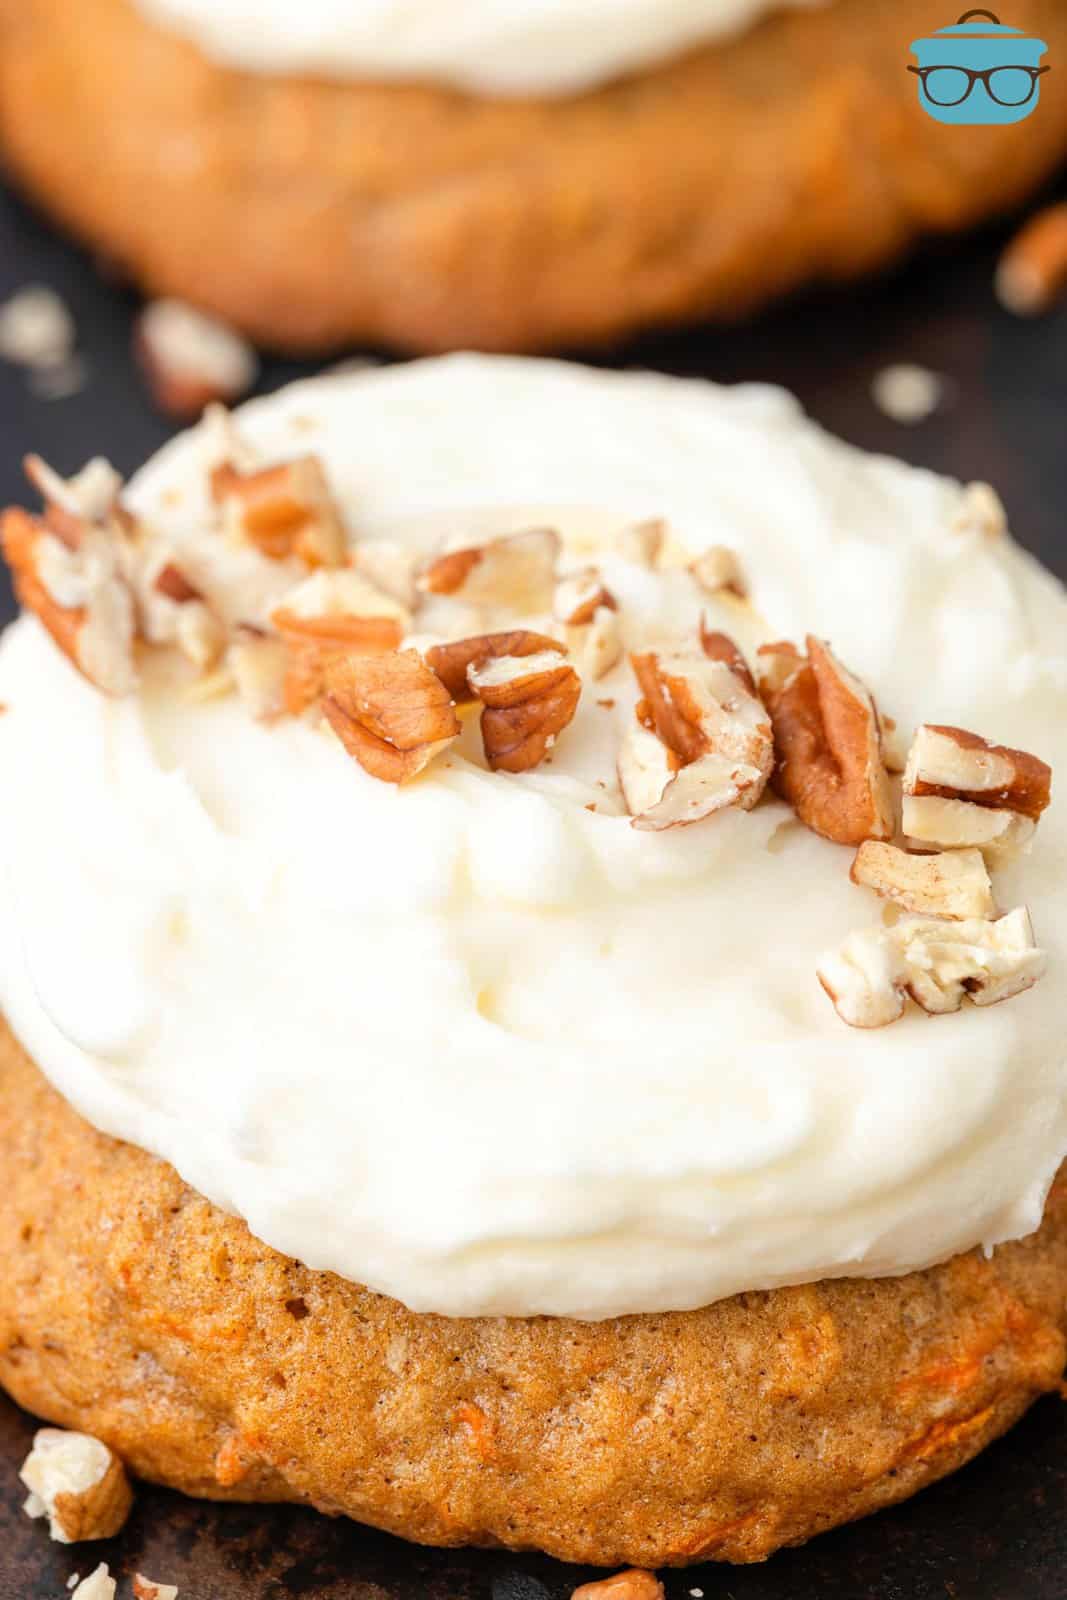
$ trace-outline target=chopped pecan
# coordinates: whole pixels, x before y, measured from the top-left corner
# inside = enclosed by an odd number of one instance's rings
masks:
[[[250,714],[258,720],[266,721],[281,715],[286,703],[285,688],[290,666],[290,652],[283,640],[250,625],[237,625],[227,656],[227,664],[240,698]],[[320,678],[316,683],[316,697],[322,682]],[[294,695],[294,702],[301,698]]]
[[[616,611],[602,606],[588,622],[564,627],[567,650],[575,661],[583,679],[598,680],[616,666],[623,654],[623,639]]]
[[[1043,761],[1025,752],[993,744],[963,729],[924,724],[918,731],[908,756],[904,779],[903,828],[906,835],[920,845],[947,848],[976,847],[993,855],[1005,855],[1030,843],[1039,818],[1051,801],[1051,770]]]
[[[991,539],[999,538],[1007,532],[1008,524],[1007,514],[1002,500],[990,484],[980,481],[969,483],[961,492],[958,505],[951,524],[952,532],[960,534],[974,534]]]
[[[73,1592],[69,1600],[115,1600],[117,1589],[116,1580],[111,1577],[107,1563],[101,1563],[97,1568],[79,1583]]]
[[[995,905],[990,878],[980,851],[972,849],[925,855],[910,854],[889,843],[866,841],[860,846],[851,870],[852,882],[872,889],[883,898],[890,900],[912,913],[955,920],[988,919],[995,915]]]
[[[569,626],[578,626],[591,623],[599,610],[617,611],[617,601],[605,586],[598,570],[592,566],[562,577],[556,587],[553,603],[553,612],[557,621]]]
[[[0,543],[13,576],[16,597],[24,608],[34,612],[63,652],[86,677],[105,693],[120,696],[131,693],[137,683],[133,656],[134,610],[132,595],[120,571],[113,540],[101,530],[86,524],[74,549],[40,520],[19,509],[10,509],[0,519]]]
[[[323,466],[317,455],[308,455],[280,464],[244,472],[227,460],[211,472],[211,495],[221,509],[225,530],[237,540],[249,544],[276,561],[296,557],[312,568],[341,566],[347,558],[347,538],[340,514],[332,498]]]
[[[615,541],[617,552],[624,559],[638,565],[654,568],[659,564],[666,538],[666,523],[661,519],[648,519],[628,526],[622,529]]]
[[[538,654],[497,656],[468,668],[468,683],[483,705],[481,728],[486,756],[491,769],[518,773],[529,771],[543,760],[576,713],[581,693],[581,679],[571,664],[560,655],[558,644]]]
[[[655,731],[636,717],[624,736],[617,767],[619,782],[625,804],[632,817],[640,817],[652,812],[662,799],[666,789],[681,767],[680,758],[666,746]]]
[[[347,655],[334,658],[326,666],[322,707],[325,717],[350,755],[374,778],[399,785],[414,778],[461,733],[460,724],[447,690],[415,649],[376,655]]]
[[[136,603],[140,635],[150,643],[158,645],[175,644],[190,661],[203,672],[218,662],[227,644],[227,629],[187,573],[178,553],[164,543],[154,543],[136,559],[127,562]]]
[[[143,370],[154,402],[163,413],[178,420],[195,420],[211,403],[236,401],[253,387],[258,373],[258,360],[253,346],[228,325],[179,300],[163,299],[147,303],[137,319],[134,332],[134,353]]]
[[[135,1574],[132,1581],[133,1600],[178,1600],[179,1591],[177,1587],[172,1585],[157,1583],[141,1574]]]
[[[319,571],[287,595],[284,604],[270,615],[287,648],[289,657],[284,698],[285,708],[292,715],[298,715],[321,696],[326,667],[331,659],[347,652],[362,654],[395,651],[401,643],[411,618],[400,604],[371,585],[355,571]]]
[[[997,920],[972,919],[954,922],[923,918],[905,919],[894,926],[853,934],[839,949],[824,958],[818,969],[819,980],[843,1021],[857,1028],[878,1028],[898,1020],[905,1012],[907,995],[931,1015],[958,1012],[966,997],[983,1008],[1011,998],[1032,987],[1046,971],[1047,957],[1035,944],[1031,921],[1025,907]]]
[[[524,657],[547,651],[557,651],[565,655],[565,647],[558,641],[546,635],[527,630],[512,630],[478,636],[431,646],[425,652],[426,661],[442,681],[454,701],[459,704],[472,702],[478,697],[469,684],[468,673],[472,667],[480,667],[490,660],[505,657]]]
[[[1051,801],[1051,768],[1032,754],[992,743],[966,730],[946,726],[924,725],[919,728],[908,756],[905,774],[905,792],[910,795],[959,800],[995,810],[1007,810],[1037,821]]]
[[[701,645],[705,655],[710,659],[723,662],[732,670],[754,697],[758,693],[754,677],[743,654],[730,636],[724,633],[710,628],[706,618],[702,616],[700,630]]]
[[[882,753],[880,725],[876,705],[863,684],[845,669],[824,643],[809,635],[806,659],[790,645],[764,646],[759,652],[761,691],[773,724],[777,764],[772,782],[777,792],[794,807],[800,820],[813,831],[836,843],[858,845],[867,839],[888,840],[894,835],[895,823],[891,789]]]
[[[36,1433],[32,1450],[20,1470],[20,1477],[31,1494],[25,1508],[31,1517],[48,1517],[51,1537],[62,1544],[113,1537],[122,1527],[133,1505],[133,1495],[123,1464],[103,1442],[89,1435],[45,1427]]]
[[[1067,203],[1059,202],[1042,209],[1030,217],[1005,250],[998,265],[995,282],[998,298],[1005,309],[1019,316],[1036,316],[1051,310],[1067,292]]]
[[[729,547],[715,545],[709,547],[690,563],[689,571],[701,588],[710,594],[729,593],[742,600],[748,597],[748,589],[738,557]]]
[[[475,546],[443,552],[425,564],[415,580],[422,593],[460,598],[471,604],[507,607],[530,613],[548,609],[555,580],[555,568],[560,552],[560,538],[553,529],[538,528],[503,537]]]
[[[353,549],[350,559],[356,570],[378,589],[389,595],[409,610],[414,610],[419,597],[415,582],[416,558],[413,551],[392,540],[380,539],[376,540],[361,540]]]
[[[105,458],[94,458],[73,478],[65,480],[36,454],[25,456],[23,465],[28,479],[44,501],[43,519],[49,530],[71,548],[78,547],[88,525],[105,529],[129,531],[130,519],[121,507],[120,496],[124,481]]]
[[[695,822],[728,806],[752,810],[764,792],[773,764],[773,733],[764,708],[727,661],[692,652],[672,654],[649,651],[630,657],[644,698],[637,714],[680,763],[655,804],[634,815],[634,827],[655,830]],[[626,761],[635,761],[650,777],[640,785],[642,796],[647,795],[652,772],[658,770],[650,748],[631,735]]]
[[[580,1586],[573,1591],[571,1600],[663,1600],[664,1592],[663,1585],[652,1572],[642,1569],[628,1569],[610,1577],[594,1581]]]

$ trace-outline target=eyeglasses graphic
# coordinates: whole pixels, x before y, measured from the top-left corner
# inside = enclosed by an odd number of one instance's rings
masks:
[[[1050,70],[1049,66],[1036,67],[1007,65],[981,70],[945,65],[922,67],[911,65],[907,69],[921,78],[926,96],[933,105],[947,108],[961,105],[970,97],[976,82],[981,81],[990,97],[996,104],[1008,108],[1019,108],[1029,103],[1036,93],[1039,78]]]

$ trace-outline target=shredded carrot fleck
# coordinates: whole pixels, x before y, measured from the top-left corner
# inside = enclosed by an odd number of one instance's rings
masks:
[[[467,1429],[475,1452],[483,1462],[493,1461],[497,1455],[493,1426],[480,1407],[470,1401],[463,1401],[455,1409],[455,1419]]]
[[[905,1444],[895,1459],[898,1465],[913,1460],[923,1461],[938,1453],[944,1452],[982,1430],[992,1415],[994,1407],[990,1406],[967,1418],[957,1421],[948,1418],[937,1422]]]
[[[227,1488],[233,1487],[242,1482],[250,1470],[250,1464],[245,1458],[242,1451],[242,1442],[238,1434],[230,1434],[217,1452],[214,1463],[215,1478],[220,1487]]]
[[[735,1519],[714,1525],[709,1529],[702,1530],[679,1547],[675,1554],[686,1557],[700,1557],[708,1555],[719,1548],[735,1535],[742,1532],[760,1520],[764,1513],[756,1510]]]

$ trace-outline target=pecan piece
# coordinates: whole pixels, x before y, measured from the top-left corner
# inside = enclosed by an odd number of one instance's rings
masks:
[[[968,731],[948,726],[924,725],[919,728],[908,756],[904,778],[903,828],[906,835],[919,844],[955,848],[973,846],[996,854],[1026,846],[1051,798],[1051,768],[1029,753],[994,744]]]
[[[759,650],[760,688],[774,728],[776,766],[772,784],[781,797],[792,804],[802,822],[819,835],[836,843],[858,845],[867,839],[889,840],[895,831],[892,795],[882,752],[880,723],[874,700],[862,683],[846,670],[824,643],[809,635],[806,659],[791,645],[764,646]]]
[[[133,1600],[178,1600],[179,1591],[176,1586],[155,1582],[141,1574],[135,1574],[132,1581],[132,1588]]]
[[[726,592],[741,600],[747,599],[748,588],[740,562],[735,552],[727,546],[714,545],[709,547],[690,563],[689,570],[694,579],[705,592],[713,595]]]
[[[36,1433],[32,1449],[19,1474],[30,1495],[25,1508],[30,1517],[48,1517],[51,1538],[63,1544],[113,1537],[123,1526],[133,1505],[133,1495],[123,1464],[103,1442],[89,1435],[45,1427]]]
[[[115,1600],[117,1589],[116,1580],[111,1577],[107,1563],[101,1563],[96,1569],[78,1584],[69,1600]]]
[[[1022,907],[997,920],[972,919],[956,922],[922,918],[905,919],[892,928],[879,928],[852,935],[838,950],[824,957],[818,969],[819,980],[843,1021],[856,1028],[878,1028],[894,1022],[904,1014],[908,995],[930,1015],[957,1013],[966,998],[982,1008],[1015,997],[1034,985],[1045,973],[1048,958],[1036,945],[1028,911]]]
[[[456,704],[472,703],[478,697],[467,680],[471,667],[480,667],[490,660],[505,657],[525,657],[547,651],[565,652],[564,646],[554,638],[529,630],[512,630],[472,637],[429,647],[425,653],[425,659],[444,684]]]
[[[617,764],[618,779],[626,806],[632,817],[637,818],[653,811],[662,799],[666,789],[681,767],[681,761],[639,717],[635,717],[624,737]]]
[[[553,601],[553,613],[557,621],[569,626],[578,626],[591,623],[602,608],[615,612],[618,608],[615,598],[605,586],[598,570],[593,567],[587,567],[562,578],[557,584]]]
[[[486,756],[491,769],[519,773],[529,771],[542,761],[575,715],[581,694],[581,679],[571,664],[560,655],[558,645],[543,652],[523,656],[502,655],[468,667],[468,683],[483,705],[481,728]]]
[[[656,803],[635,814],[632,826],[644,830],[656,830],[692,823],[728,807],[752,810],[764,792],[773,764],[773,731],[763,706],[727,661],[694,652],[670,654],[651,651],[634,654],[630,659],[644,697],[638,709],[639,718],[677,760],[677,766]],[[646,799],[656,766],[651,749],[631,735],[623,760],[645,770],[639,792]],[[638,789],[634,776],[623,780],[624,796]],[[737,653],[729,640],[731,656]]]
[[[221,510],[225,531],[238,542],[248,543],[273,560],[297,557],[311,568],[341,566],[347,558],[347,538],[339,511],[333,500],[322,463],[317,455],[310,454],[281,464],[243,471],[228,460],[213,468],[210,480],[212,497]]]
[[[506,607],[529,613],[545,610],[550,604],[560,546],[559,535],[552,529],[536,528],[496,539],[483,544],[444,552],[424,565],[416,579],[417,589],[426,594],[451,596],[475,605]]]
[[[281,715],[286,705],[286,683],[290,668],[290,652],[284,641],[253,625],[239,624],[234,631],[234,638],[227,655],[227,666],[241,700],[252,716],[258,720],[267,721]],[[320,678],[316,683],[313,699],[317,697],[321,684]],[[294,695],[294,703],[298,703],[303,696]]]
[[[23,466],[27,477],[44,502],[43,520],[49,531],[70,548],[77,549],[90,528],[115,536],[130,535],[135,531],[134,519],[122,508],[120,496],[124,481],[107,460],[101,457],[93,458],[79,473],[65,480],[39,456],[31,454],[24,457]]]
[[[397,650],[410,623],[410,615],[399,603],[375,588],[353,570],[319,571],[287,594],[283,604],[270,616],[289,652],[284,702],[289,714],[297,716],[321,695],[325,668],[331,659],[347,652],[367,654]]]
[[[915,914],[954,920],[989,919],[995,915],[995,905],[990,878],[981,852],[975,849],[924,855],[910,854],[889,843],[866,841],[860,846],[851,870],[852,882],[871,888],[880,896]]]
[[[460,724],[447,690],[415,649],[376,655],[347,655],[334,658],[326,666],[322,710],[347,752],[374,778],[399,785],[414,778],[461,733]]]
[[[580,1586],[573,1591],[571,1600],[663,1600],[664,1592],[663,1585],[652,1572],[642,1569],[628,1569],[610,1577],[594,1581]]]
[[[733,671],[753,697],[758,693],[754,677],[743,654],[730,636],[722,632],[710,629],[706,617],[702,616],[700,628],[701,645],[705,655],[710,659],[723,662]]]
[[[236,401],[251,389],[258,375],[258,359],[252,345],[228,325],[181,300],[161,299],[144,306],[134,326],[134,353],[141,366],[157,408],[176,420],[195,420],[212,403]]]
[[[647,519],[623,528],[617,537],[615,543],[617,552],[622,558],[635,564],[651,568],[657,567],[661,559],[666,538],[667,525],[663,519]]]
[[[623,639],[616,611],[602,606],[587,623],[564,627],[564,631],[568,653],[575,659],[582,679],[599,680],[616,666],[623,654]]]
[[[133,598],[121,573],[114,542],[107,533],[85,524],[76,547],[71,547],[40,520],[15,507],[0,517],[0,545],[13,576],[16,595],[23,608],[34,612],[59,647],[88,680],[108,695],[122,696],[132,692],[136,684],[133,654],[134,624]]]

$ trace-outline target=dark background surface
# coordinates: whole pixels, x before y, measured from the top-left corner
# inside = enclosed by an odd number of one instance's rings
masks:
[[[615,362],[724,380],[777,381],[795,390],[818,420],[855,443],[966,479],[986,478],[999,487],[1018,538],[1067,578],[1067,308],[1041,321],[1022,323],[997,309],[992,290],[993,271],[1004,229],[929,253],[890,277],[842,294],[809,296],[747,328],[659,338],[621,352]],[[125,1578],[137,1570],[179,1586],[183,1600],[565,1600],[586,1574],[535,1556],[427,1551],[301,1510],[198,1506],[162,1491],[142,1489],[126,1532],[104,1546],[59,1547],[23,1515],[16,1469],[28,1450],[34,1425],[0,1398],[0,1600],[63,1600],[70,1573],[85,1575],[102,1559]],[[706,1567],[665,1576],[669,1600],[845,1600],[1067,1600],[1067,1410],[1055,1399],[1042,1401],[1013,1433],[961,1474],[903,1506],[750,1569]],[[32,447],[66,473],[100,452],[130,472],[173,431],[153,412],[131,362],[129,344],[133,297],[96,276],[83,256],[56,237],[18,202],[0,193],[0,301],[28,282],[45,282],[61,292],[76,316],[89,379],[83,392],[64,401],[32,399],[23,373],[0,363],[0,504],[25,498],[19,458]],[[870,381],[882,366],[902,360],[920,362],[951,379],[951,403],[926,423],[908,430],[881,415],[870,399]],[[267,362],[260,387],[267,391],[305,370],[291,363]],[[0,615],[10,610],[10,593],[0,579]]]

